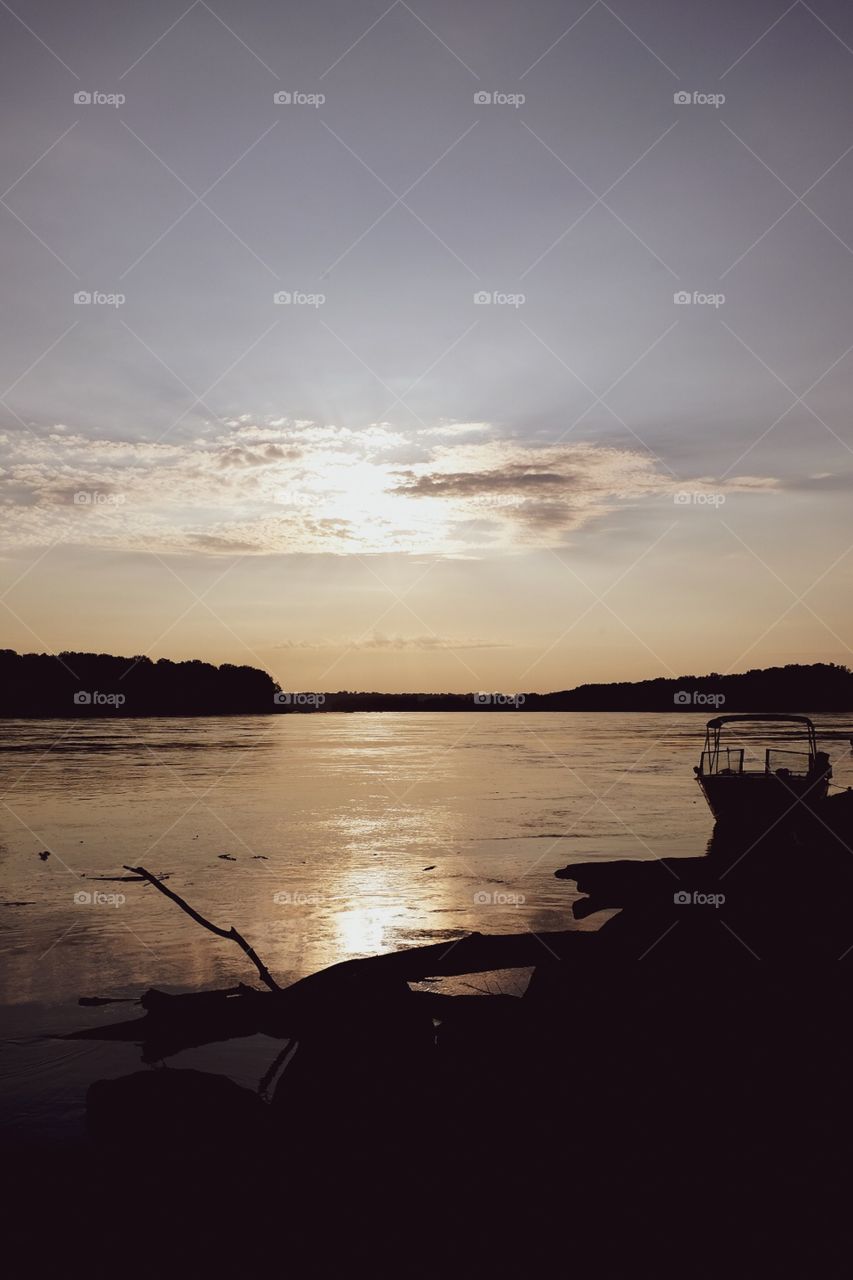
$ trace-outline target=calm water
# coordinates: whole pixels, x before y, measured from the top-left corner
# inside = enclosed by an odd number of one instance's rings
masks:
[[[238,948],[203,931],[149,885],[115,883],[124,862],[169,875],[169,885],[217,924],[238,926],[282,984],[340,959],[460,936],[471,929],[499,932],[575,927],[570,911],[574,889],[553,872],[572,860],[701,855],[711,832],[711,819],[693,779],[705,721],[701,715],[389,714],[5,723],[0,756],[0,919],[3,923],[0,995],[15,1052],[3,1070],[18,1101],[44,1076],[45,1093],[78,1107],[77,1078],[116,1055],[115,1073],[133,1068],[133,1050],[35,1040],[33,1034],[117,1019],[123,1009],[79,1009],[78,996],[133,995],[150,986],[187,990],[257,978]],[[845,742],[828,743],[838,784],[853,784],[853,756]],[[845,729],[848,719],[823,716],[818,728]],[[576,927],[597,928],[595,917]]]

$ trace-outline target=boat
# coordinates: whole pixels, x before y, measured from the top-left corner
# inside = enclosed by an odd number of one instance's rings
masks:
[[[807,716],[791,714],[755,714],[743,713],[716,717],[708,721],[700,764],[693,768],[697,781],[714,816],[718,821],[752,827],[767,827],[792,822],[812,812],[826,799],[832,771],[828,754],[818,750],[814,724]],[[731,732],[723,734],[724,726],[747,725],[758,726],[758,733],[752,732],[746,737]],[[778,732],[785,725],[790,731]]]

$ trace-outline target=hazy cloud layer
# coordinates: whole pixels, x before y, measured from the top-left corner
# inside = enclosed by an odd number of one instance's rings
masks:
[[[402,635],[374,632],[369,635],[355,638],[286,640],[273,647],[278,649],[317,650],[392,651],[396,652],[409,651],[430,652],[444,650],[482,650],[508,647],[504,642],[462,638],[450,638],[432,634],[420,635]]]
[[[191,442],[99,440],[59,427],[42,436],[0,436],[0,531],[7,547],[41,546],[58,539],[84,546],[160,552],[361,554],[382,552],[477,555],[560,545],[566,536],[624,503],[674,498],[683,490],[704,494],[776,488],[779,482],[767,477],[737,477],[720,486],[710,477],[675,479],[647,452],[588,443],[538,447],[501,440],[458,444],[459,426],[452,424],[405,436],[379,424],[360,430],[278,419],[261,424],[235,418],[215,434]],[[831,483],[829,476],[809,483]],[[475,424],[480,436],[488,425]]]

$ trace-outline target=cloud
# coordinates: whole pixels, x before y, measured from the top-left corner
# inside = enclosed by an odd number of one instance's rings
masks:
[[[553,472],[540,471],[527,464],[519,463],[510,465],[502,471],[416,474],[412,471],[399,473],[404,483],[395,491],[410,496],[444,496],[468,498],[494,494],[514,494],[563,490],[569,482],[569,477]]]
[[[532,446],[501,439],[483,440],[486,424],[445,424],[435,428],[435,438],[426,442],[421,431],[408,437],[379,423],[368,424],[364,430],[279,418],[258,422],[242,415],[192,441],[95,439],[65,427],[44,433],[0,433],[0,539],[6,548],[43,547],[58,539],[95,548],[205,554],[399,554],[466,557],[564,545],[568,535],[627,502],[667,499],[681,489],[753,493],[781,486],[774,478],[742,476],[722,484],[707,477],[675,479],[653,456],[640,450],[585,443]],[[831,479],[785,482],[786,487],[835,487]]]
[[[475,435],[492,431],[491,424],[484,422],[448,422],[431,427],[422,428],[419,433],[421,437],[451,439],[467,435]]]
[[[810,476],[798,477],[787,479],[782,483],[781,487],[787,490],[799,492],[850,492],[853,488],[853,473],[849,472],[839,473],[817,473]]]
[[[342,650],[404,651],[477,650],[509,647],[503,642],[461,638],[454,639],[431,634],[410,636],[389,635],[374,633],[367,637],[336,640],[325,639],[305,640],[286,640],[272,647],[279,649]]]
[[[222,468],[235,467],[258,467],[267,466],[278,461],[298,458],[301,454],[301,449],[294,447],[285,448],[278,444],[268,443],[258,450],[237,446],[233,446],[220,452],[217,458],[217,465]]]
[[[448,447],[437,450],[434,460],[395,473],[396,492],[414,499],[444,500],[461,515],[487,521],[482,533],[512,527],[517,545],[553,545],[562,536],[609,512],[620,503],[644,498],[670,497],[687,488],[694,492],[761,491],[778,487],[778,480],[766,477],[740,477],[722,483],[707,476],[686,480],[668,474],[650,453],[586,443],[533,447],[500,442],[487,445]]]

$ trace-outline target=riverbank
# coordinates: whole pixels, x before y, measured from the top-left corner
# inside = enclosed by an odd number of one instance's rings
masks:
[[[149,1000],[145,1025],[134,1033],[151,1065],[89,1088],[86,1137],[59,1150],[17,1153],[14,1198],[21,1213],[65,1224],[78,1251],[81,1224],[97,1244],[86,1258],[105,1270],[144,1261],[166,1273],[180,1266],[286,1265],[300,1275],[332,1276],[354,1266],[418,1277],[522,1267],[528,1275],[583,1266],[607,1277],[652,1274],[673,1266],[692,1276],[763,1276],[786,1265],[785,1274],[849,1275],[847,1142],[851,1132],[850,1075],[853,1059],[845,1018],[853,983],[853,864],[839,840],[765,840],[754,846],[716,845],[705,858],[569,866],[559,875],[584,894],[576,913],[607,905],[620,909],[597,933],[468,938],[440,951],[430,947],[336,966],[282,991],[203,998]],[[231,1048],[259,1027],[269,1042],[270,1071],[254,1090],[218,1074],[175,1068],[164,1030],[181,1040],[223,1035],[226,1001],[243,1002],[242,1013],[228,1015]],[[441,981],[417,982],[435,968],[468,976],[479,992],[494,991],[494,961],[523,961],[533,972],[523,994],[447,994]],[[794,899],[815,905],[792,922]],[[795,1264],[797,1240],[809,1251]]]

